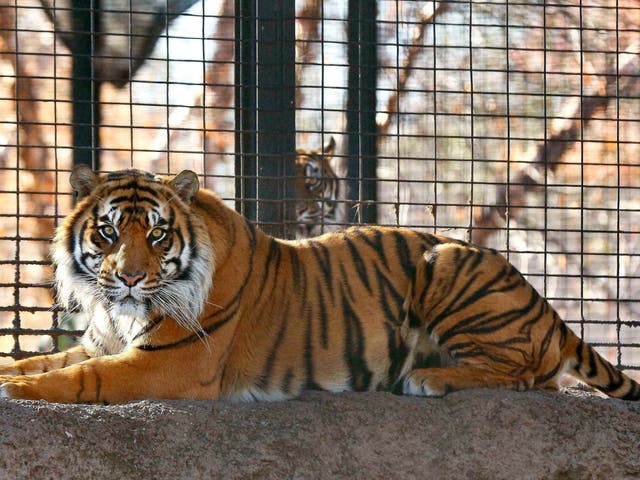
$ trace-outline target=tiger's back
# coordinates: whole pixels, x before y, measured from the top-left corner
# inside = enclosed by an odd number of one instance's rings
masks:
[[[639,400],[640,387],[572,333],[549,305],[505,258],[493,251],[443,237],[402,229],[377,227],[357,228],[297,242],[277,240],[263,234],[209,191],[200,189],[196,175],[188,170],[171,179],[158,179],[137,170],[98,176],[84,166],[73,171],[72,184],[82,199],[58,231],[53,252],[60,298],[68,306],[79,305],[91,319],[81,345],[62,353],[31,358],[0,368],[0,396],[67,402],[120,402],[145,398],[190,398],[287,399],[308,388],[333,391],[387,389],[414,395],[437,396],[463,388],[496,387],[516,389],[555,388],[564,371],[614,397]]]

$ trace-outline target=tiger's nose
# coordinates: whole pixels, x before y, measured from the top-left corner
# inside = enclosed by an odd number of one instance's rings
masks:
[[[130,287],[134,286],[147,275],[141,271],[135,272],[117,272],[116,275],[124,284]]]

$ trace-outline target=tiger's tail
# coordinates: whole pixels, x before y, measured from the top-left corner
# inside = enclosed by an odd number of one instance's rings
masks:
[[[596,352],[592,346],[582,340],[567,328],[567,340],[562,352],[567,372],[590,386],[599,390],[611,397],[627,400],[640,400],[640,384],[619,370]]]

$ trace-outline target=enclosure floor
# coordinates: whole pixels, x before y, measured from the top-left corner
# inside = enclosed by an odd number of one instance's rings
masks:
[[[401,397],[385,393],[351,394],[312,393],[290,402],[238,404],[208,401],[144,401],[121,406],[74,406],[22,401],[0,401],[0,430],[2,434],[0,469],[2,478],[114,478],[125,479],[156,478],[371,478],[424,478],[428,471],[428,478],[502,479],[639,478],[640,403],[606,399],[572,389],[564,393],[479,390],[455,393],[440,399]]]

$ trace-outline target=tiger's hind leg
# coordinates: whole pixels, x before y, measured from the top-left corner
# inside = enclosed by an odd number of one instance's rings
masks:
[[[416,264],[416,275],[407,299],[409,303],[408,326],[415,333],[429,337],[441,349],[447,352],[452,360],[451,365],[438,368],[422,368],[416,364],[404,378],[403,391],[408,394],[439,396],[455,390],[486,387],[526,390],[534,387],[537,382],[551,382],[555,378],[560,352],[554,317],[547,305],[509,262],[495,251],[461,243],[438,244]]]
[[[533,376],[528,377],[522,376],[518,377],[505,374],[470,365],[456,365],[448,367],[427,368],[416,369],[408,373],[403,382],[403,394],[410,395],[437,397],[443,396],[453,391],[474,388],[504,388],[523,391],[531,388],[533,384]]]

